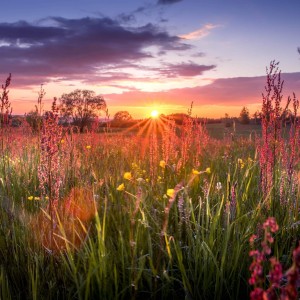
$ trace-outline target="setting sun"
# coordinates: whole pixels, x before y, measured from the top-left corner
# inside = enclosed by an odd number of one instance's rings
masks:
[[[151,110],[151,117],[153,118],[157,118],[159,116],[159,112],[157,110],[153,110],[152,112]]]

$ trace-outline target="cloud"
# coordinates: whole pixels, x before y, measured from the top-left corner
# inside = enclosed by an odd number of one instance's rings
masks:
[[[168,5],[183,1],[184,0],[158,0],[157,4],[162,5]]]
[[[205,25],[199,29],[195,31],[182,35],[179,36],[180,38],[188,40],[193,40],[202,38],[206,36],[210,33],[212,29],[219,27],[219,25],[209,24],[207,24]]]
[[[47,25],[37,24],[31,24],[25,21],[21,21],[13,23],[0,23],[0,45],[1,70],[2,74],[10,73],[27,78],[40,76],[42,81],[55,77],[70,77],[80,79],[85,79],[97,73],[100,68],[115,68],[123,64],[132,64],[154,56],[146,49],[154,45],[161,51],[185,51],[192,47],[184,43],[179,37],[171,35],[167,32],[150,23],[144,26],[128,27],[122,26],[118,21],[108,18],[93,18],[69,19],[58,17],[52,17],[47,19]]]
[[[262,101],[262,95],[266,81],[266,76],[259,76],[257,77],[244,77],[215,79],[212,83],[205,86],[198,86],[190,88],[184,88],[172,89],[167,91],[157,92],[145,92],[139,91],[125,92],[122,94],[112,94],[106,95],[111,105],[116,105],[119,103],[123,103],[127,105],[132,105],[139,103],[142,105],[146,105],[158,99],[162,103],[166,104],[181,105],[188,107],[192,101],[197,106],[232,106],[241,107],[256,104],[260,104]],[[284,93],[283,104],[286,98],[294,92],[300,96],[300,72],[298,73],[285,73],[281,74],[282,78],[284,80],[283,95]]]
[[[63,28],[44,26],[46,27],[35,26],[37,25],[32,25],[25,21],[21,21],[13,23],[0,23],[0,40],[9,44],[13,46],[25,44],[35,45],[38,44],[43,43],[48,40],[49,41],[64,36],[65,31]]]
[[[214,65],[201,65],[190,62],[189,63],[169,64],[167,64],[161,68],[154,69],[159,72],[160,76],[169,77],[167,78],[188,77],[192,77],[201,75],[206,71],[212,70],[213,69],[217,67]]]

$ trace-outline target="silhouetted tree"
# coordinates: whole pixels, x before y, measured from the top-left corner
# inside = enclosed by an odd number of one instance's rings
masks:
[[[255,124],[259,124],[257,123],[260,122],[261,118],[261,113],[258,109],[253,115],[254,121],[255,119]]]
[[[225,127],[231,127],[233,122],[232,121],[228,113],[225,113],[224,121],[225,123]]]
[[[60,99],[60,110],[63,117],[68,118],[72,118],[74,125],[78,126],[81,132],[83,132],[84,128],[92,123],[93,119],[99,115],[100,111],[106,109],[106,103],[103,97],[99,95],[95,95],[94,91],[86,90],[82,90],[78,89],[68,94],[63,94]]]
[[[119,121],[128,121],[133,119],[131,115],[128,111],[121,111],[117,112],[114,116],[114,120]]]
[[[243,107],[240,113],[240,115],[239,119],[241,124],[249,124],[250,122],[250,117],[249,110],[245,107]]]
[[[37,133],[41,125],[42,121],[42,116],[39,115],[37,110],[33,110],[29,112],[25,115],[25,117],[27,122],[31,129],[33,133]]]

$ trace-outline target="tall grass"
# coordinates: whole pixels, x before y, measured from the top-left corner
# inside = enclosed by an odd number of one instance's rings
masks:
[[[40,191],[37,178],[38,158],[38,147],[29,140],[18,137],[23,145],[8,158],[10,183],[1,181],[1,225],[0,230],[1,290],[5,297],[36,299],[52,299],[60,297],[67,299],[92,299],[96,297],[108,299],[160,298],[217,299],[225,298],[240,299],[249,293],[248,281],[249,275],[249,238],[268,215],[268,198],[262,197],[259,187],[260,173],[259,165],[255,156],[255,145],[245,140],[226,143],[211,140],[201,154],[197,175],[193,166],[196,160],[191,151],[186,164],[177,169],[171,161],[162,169],[159,154],[156,162],[157,178],[151,183],[150,176],[150,166],[146,153],[142,158],[139,152],[132,150],[138,148],[139,140],[120,135],[110,138],[99,135],[97,140],[89,141],[89,135],[77,135],[70,141],[62,143],[60,150],[67,152],[72,149],[75,162],[65,161],[62,167],[64,172],[68,173],[60,191],[61,203],[65,203],[72,186],[89,187],[95,199],[95,216],[89,220],[74,220],[80,225],[72,225],[80,242],[75,245],[67,231],[70,225],[58,218],[56,233],[62,245],[60,251],[45,246],[40,238],[43,227],[36,221],[43,208],[47,207],[47,199],[27,200],[31,196],[39,196]],[[277,204],[274,216],[280,223],[280,243],[275,243],[274,248],[278,256],[290,260],[290,248],[296,245],[299,218],[297,209],[298,205],[291,196],[284,206]],[[174,189],[176,194],[171,197],[166,195],[168,189]],[[6,195],[4,185],[13,186],[10,193]],[[124,172],[131,172],[131,180],[123,178]],[[124,190],[116,190],[123,182]],[[209,166],[211,173],[205,171]],[[67,182],[72,177],[73,182]],[[72,168],[67,164],[72,163]]]

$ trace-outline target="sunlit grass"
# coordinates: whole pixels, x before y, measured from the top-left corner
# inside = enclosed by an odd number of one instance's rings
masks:
[[[207,137],[196,128],[174,127],[166,117],[150,118],[137,126],[138,132],[129,136],[126,128],[122,134],[113,135],[96,133],[65,135],[60,146],[62,180],[55,232],[55,248],[47,242],[47,199],[40,196],[38,180],[39,148],[35,137],[17,133],[12,135],[14,142],[6,145],[6,158],[0,161],[1,194],[0,219],[0,299],[17,299],[21,297],[31,299],[134,299],[147,298],[168,299],[247,299],[249,292],[248,280],[249,276],[249,238],[269,213],[266,199],[262,197],[258,186],[260,173],[255,143],[247,139],[204,142]],[[286,205],[277,205],[274,213],[281,227],[274,248],[278,256],[290,261],[290,248],[296,244],[295,237],[299,232],[298,226],[299,216],[295,208],[295,194],[286,190]],[[203,149],[198,150],[198,140],[204,143]],[[182,151],[186,151],[186,159],[182,160]],[[182,142],[190,142],[189,147],[185,148]],[[192,134],[189,140],[182,134]],[[298,189],[293,191],[298,198]]]

